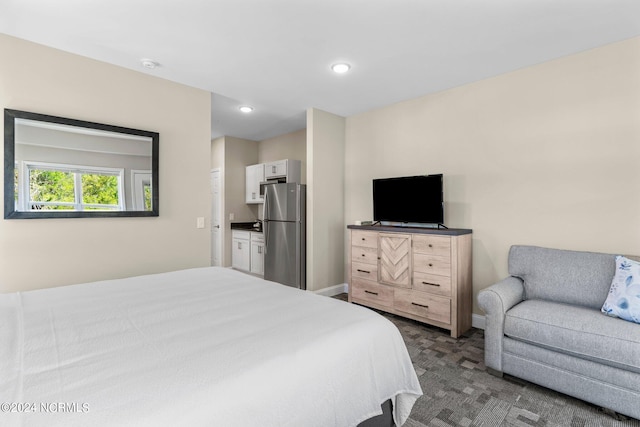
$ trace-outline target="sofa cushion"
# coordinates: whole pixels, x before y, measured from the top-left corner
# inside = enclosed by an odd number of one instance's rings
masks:
[[[636,323],[640,323],[640,262],[634,261],[622,256],[616,256],[616,270],[608,296],[603,306],[601,311],[606,314],[613,317],[618,317]]]
[[[513,276],[519,277],[524,281],[525,299],[539,299],[600,309],[607,296],[615,270],[615,255],[608,254],[551,249],[532,246],[512,246],[509,255],[509,273]]]
[[[541,346],[545,348],[618,368],[640,373],[640,325],[614,318],[605,316],[598,310],[540,300],[527,300],[517,305],[506,313],[504,332],[510,338]]]

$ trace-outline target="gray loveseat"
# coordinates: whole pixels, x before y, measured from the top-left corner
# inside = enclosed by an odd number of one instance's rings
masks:
[[[600,310],[607,296],[615,270],[614,255],[598,253],[570,251],[528,246],[512,246],[509,253],[509,277],[481,291],[478,297],[479,306],[486,312],[485,343],[485,363],[492,373],[500,375],[506,373],[558,391],[635,418],[640,419],[640,324],[606,316]]]

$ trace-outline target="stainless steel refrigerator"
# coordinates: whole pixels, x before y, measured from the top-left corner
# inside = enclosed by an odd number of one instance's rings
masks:
[[[265,185],[263,220],[263,229],[265,242],[264,265],[264,279],[305,290],[306,286],[306,185],[291,183],[281,183]]]

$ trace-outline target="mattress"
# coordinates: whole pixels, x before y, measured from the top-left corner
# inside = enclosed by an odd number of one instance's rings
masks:
[[[33,291],[0,295],[0,426],[235,426],[348,427],[381,413],[380,404],[391,398],[395,423],[402,426],[422,391],[400,333],[390,321],[366,308],[270,282],[226,268],[210,267]]]

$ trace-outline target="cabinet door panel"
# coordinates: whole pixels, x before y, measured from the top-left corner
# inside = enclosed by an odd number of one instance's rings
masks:
[[[255,165],[247,166],[245,174],[246,203],[262,203],[263,199],[260,195],[260,190],[259,186],[260,182],[265,180],[264,168],[264,164],[257,164]]]
[[[246,271],[250,271],[250,245],[249,240],[232,239],[232,267],[241,270]]]
[[[256,241],[251,241],[251,252],[250,271],[255,274],[262,275],[264,274],[264,243]]]
[[[411,288],[411,235],[393,234],[386,234],[380,233],[379,238],[380,261],[379,265],[380,277],[380,282],[402,287]]]
[[[265,178],[270,178],[283,176],[287,176],[287,160],[279,160],[281,161],[270,162],[265,164],[265,171],[264,169]]]

